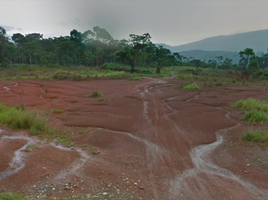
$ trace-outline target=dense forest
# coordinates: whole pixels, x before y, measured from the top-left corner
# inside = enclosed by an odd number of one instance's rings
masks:
[[[82,33],[74,29],[70,31],[70,35],[50,38],[43,38],[43,35],[39,33],[33,33],[24,35],[20,33],[13,34],[11,38],[7,38],[5,29],[0,26],[0,68],[16,67],[22,64],[53,67],[62,66],[70,67],[73,66],[79,66],[98,67],[102,66],[106,63],[113,62],[130,65],[131,67],[131,72],[135,72],[135,66],[148,67],[152,67],[156,69],[156,73],[161,73],[161,68],[167,66],[179,66],[186,65],[190,66],[232,69],[238,69],[245,73],[268,67],[268,53],[256,56],[253,49],[247,48],[239,52],[240,58],[239,64],[233,64],[233,60],[227,57],[219,56],[214,60],[201,60],[183,56],[176,52],[172,52],[168,49],[161,46],[156,45],[151,42],[151,37],[149,33],[141,35],[130,34],[128,39],[116,40],[104,29],[97,26],[92,31],[88,30]]]

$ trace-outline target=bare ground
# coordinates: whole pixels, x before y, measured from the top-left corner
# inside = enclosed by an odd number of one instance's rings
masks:
[[[37,81],[29,80],[14,82],[10,81],[0,82],[0,102],[9,105],[25,104],[28,108],[35,108],[52,112],[49,123],[65,131],[72,139],[73,144],[65,146],[57,145],[50,141],[41,140],[37,137],[29,137],[25,131],[17,132],[11,131],[2,125],[0,135],[0,192],[10,191],[27,194],[34,199],[49,197],[53,198],[102,199],[183,199],[199,199],[210,200],[235,199],[239,200],[268,199],[268,159],[266,146],[241,141],[240,136],[242,132],[252,127],[242,123],[240,114],[228,108],[229,103],[250,97],[261,99],[267,99],[267,92],[261,88],[245,87],[221,87],[194,92],[185,92],[174,89],[180,83],[167,79],[146,78],[142,81],[106,80],[83,82],[51,81]],[[96,98],[85,98],[94,88],[104,93],[104,101],[100,101]],[[60,113],[52,113],[53,109],[62,109]]]

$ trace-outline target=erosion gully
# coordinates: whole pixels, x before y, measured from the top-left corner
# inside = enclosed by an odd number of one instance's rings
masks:
[[[216,137],[216,141],[212,143],[198,146],[192,146],[188,136],[190,134],[185,128],[180,126],[172,117],[180,111],[169,105],[169,101],[174,100],[178,97],[170,95],[165,98],[159,98],[166,88],[175,86],[163,80],[157,79],[150,79],[148,82],[139,84],[131,93],[139,95],[142,100],[143,108],[143,124],[141,124],[142,136],[137,136],[128,132],[119,131],[99,128],[99,129],[107,132],[119,134],[127,136],[144,144],[146,148],[146,158],[148,178],[151,182],[151,188],[148,188],[151,192],[154,199],[233,199],[237,188],[242,190],[245,198],[240,199],[268,199],[267,191],[258,188],[253,184],[243,178],[236,176],[233,172],[213,163],[211,158],[214,150],[224,142],[223,135],[234,129],[238,128],[241,125],[230,118],[230,112],[219,107],[215,109],[222,112],[226,119],[233,121],[235,125],[233,126],[220,129],[215,132]],[[27,142],[20,148],[15,151],[7,169],[0,173],[0,181],[22,170],[25,166],[24,154],[28,145],[40,143],[39,139],[26,136],[15,136],[5,135],[3,130],[0,128],[0,140],[23,140]],[[92,162],[95,160],[105,163],[101,158],[96,158],[80,149],[75,149],[80,155],[80,159],[74,162],[65,170],[56,176],[54,180],[59,180],[63,177],[68,175],[77,173],[87,162]],[[159,186],[157,177],[166,178],[165,196],[158,190]],[[227,190],[231,196],[223,196],[213,193],[214,188],[221,188],[218,190]],[[49,145],[64,151],[71,151],[70,149],[54,143],[44,144]],[[197,94],[184,102],[190,105],[192,100],[198,99],[201,94]],[[11,86],[5,86],[4,88],[8,93],[11,87],[16,87],[18,82]]]

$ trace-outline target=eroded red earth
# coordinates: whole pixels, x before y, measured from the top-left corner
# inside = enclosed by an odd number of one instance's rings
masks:
[[[10,81],[0,82],[0,102],[9,105],[25,104],[28,108],[35,108],[53,113],[50,118],[49,123],[65,131],[72,139],[73,144],[65,146],[56,145],[51,141],[42,140],[37,137],[29,137],[25,131],[16,132],[9,130],[3,126],[0,135],[0,192],[10,191],[27,194],[35,198],[64,198],[68,197],[90,199],[168,199],[174,200],[195,199],[213,200],[234,199],[239,200],[268,199],[268,164],[267,147],[252,143],[241,141],[240,134],[253,126],[242,124],[241,115],[237,112],[228,109],[229,103],[251,97],[259,99],[267,99],[267,91],[257,87],[222,87],[194,92],[184,92],[174,88],[180,84],[174,80],[145,78],[143,81],[111,80],[100,80],[79,82],[57,81],[41,81],[27,80],[14,82]],[[96,89],[105,94],[102,102],[97,98],[88,98],[84,96]],[[62,112],[52,112],[58,109]]]

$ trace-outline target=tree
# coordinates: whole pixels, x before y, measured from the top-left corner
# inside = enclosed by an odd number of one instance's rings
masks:
[[[241,69],[245,75],[246,73],[247,75],[247,69],[251,61],[255,56],[255,54],[253,50],[254,49],[249,48],[245,48],[247,49],[244,49],[244,51],[240,51],[239,53],[240,57],[240,61],[239,62]]]
[[[135,70],[134,68],[137,61],[141,56],[143,51],[145,51],[146,47],[148,47],[148,45],[152,44],[150,40],[151,38],[150,34],[148,33],[144,33],[146,34],[140,35],[130,34],[130,39],[127,46],[126,46],[122,49],[116,52],[115,56],[116,60],[123,63],[128,64],[131,66],[131,72],[132,74]]]

